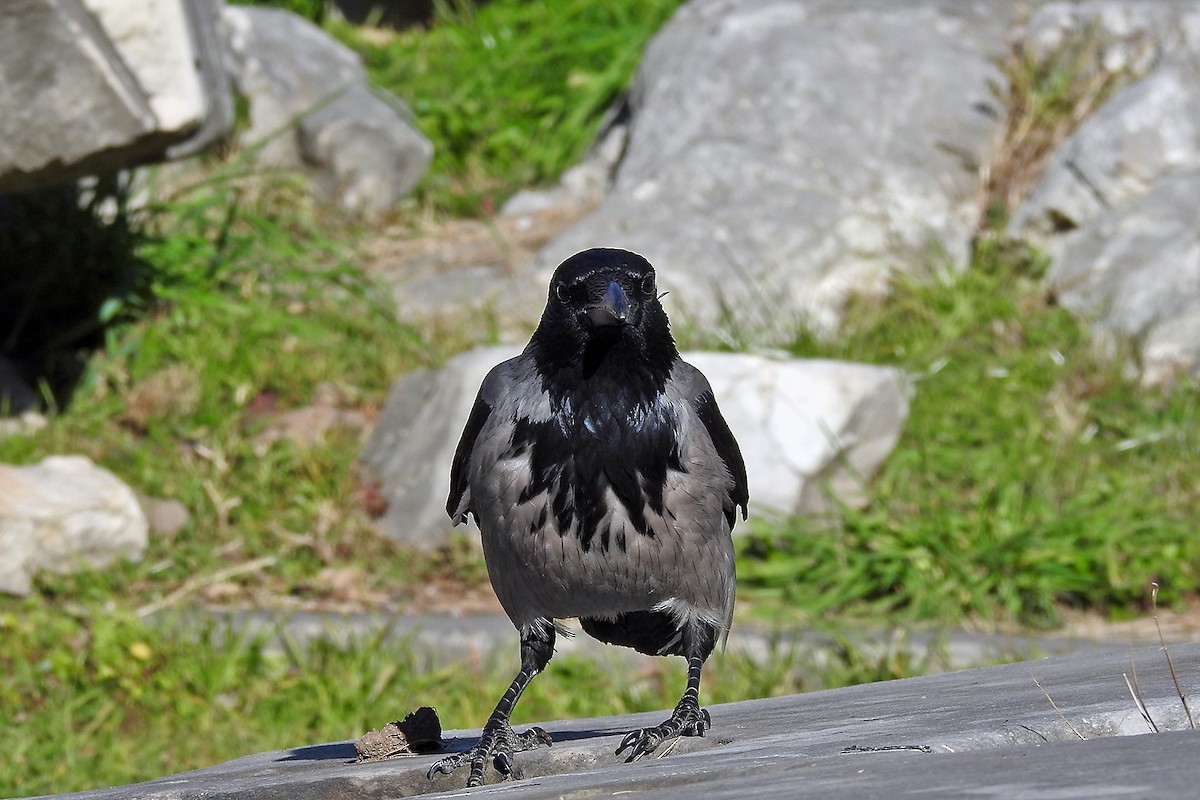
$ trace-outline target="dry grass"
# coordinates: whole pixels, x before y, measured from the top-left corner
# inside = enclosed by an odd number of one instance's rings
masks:
[[[1117,60],[1108,57],[1115,43],[1093,23],[1074,29],[1053,47],[1040,48],[1023,38],[1015,39],[998,64],[1005,82],[993,84],[990,90],[1006,109],[1004,137],[984,175],[982,200],[987,228],[996,229],[1033,189],[1051,155],[1085,120],[1119,90],[1145,73],[1150,43],[1139,38],[1122,43],[1134,56]]]

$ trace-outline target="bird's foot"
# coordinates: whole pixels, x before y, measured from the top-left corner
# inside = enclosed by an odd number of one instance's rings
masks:
[[[470,771],[467,786],[472,787],[482,785],[486,766],[489,760],[498,772],[507,777],[513,774],[512,754],[538,748],[542,745],[551,746],[552,737],[541,728],[535,726],[520,734],[516,733],[507,722],[500,720],[489,720],[482,733],[480,740],[469,750],[444,757],[433,764],[427,772],[427,778],[432,779],[438,773],[449,774],[464,764],[470,763]]]
[[[707,729],[711,727],[711,719],[708,711],[693,703],[681,702],[675,709],[670,719],[656,726],[641,729],[630,732],[622,741],[615,754],[619,755],[628,748],[632,749],[625,763],[634,762],[643,756],[652,752],[665,740],[680,736],[704,736]]]

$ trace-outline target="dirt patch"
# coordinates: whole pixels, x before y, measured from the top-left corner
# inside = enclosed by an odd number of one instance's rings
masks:
[[[443,748],[441,723],[435,710],[427,705],[405,715],[404,720],[387,723],[382,729],[368,731],[354,743],[358,762],[378,760],[400,756],[440,752]]]
[[[1071,637],[1102,641],[1130,642],[1135,644],[1158,643],[1158,627],[1167,643],[1177,642],[1200,641],[1200,598],[1188,601],[1181,609],[1160,609],[1156,612],[1149,612],[1135,619],[1114,621],[1097,612],[1063,612],[1064,627],[1058,633]]]

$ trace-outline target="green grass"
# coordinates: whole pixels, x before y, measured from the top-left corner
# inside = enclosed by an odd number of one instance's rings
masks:
[[[283,201],[241,198],[242,181],[219,176],[152,214],[137,255],[149,266],[150,299],[129,322],[108,327],[106,350],[92,358],[69,407],[36,436],[0,439],[0,460],[25,464],[55,453],[81,452],[122,477],[142,494],[179,499],[191,513],[191,523],[171,540],[154,539],[144,562],[98,576],[45,579],[41,590],[49,596],[101,598],[115,592],[131,605],[153,602],[182,580],[260,557],[278,557],[275,567],[247,577],[242,589],[303,596],[322,568],[334,563],[371,569],[391,550],[374,535],[354,496],[359,487],[352,472],[359,434],[337,430],[311,448],[285,440],[266,445],[255,439],[279,413],[313,403],[325,383],[344,405],[371,411],[397,375],[444,358],[443,346],[396,321],[388,296],[353,263],[351,249],[326,237],[302,212],[275,213]],[[391,580],[412,576],[398,567],[382,572]]]
[[[389,36],[377,32],[367,37],[354,29],[334,29],[363,55],[373,80],[409,103],[419,127],[435,143],[434,161],[418,193],[435,207],[457,213],[477,214],[495,208],[516,189],[552,181],[590,146],[606,112],[627,88],[649,38],[681,4],[681,0],[643,0],[636,2],[573,0],[493,0],[475,9],[470,3],[442,3],[438,21],[428,30],[413,30]]]
[[[803,337],[792,349],[797,355],[831,357],[898,366],[917,376],[911,411],[901,441],[871,488],[865,510],[843,509],[830,525],[800,519],[781,530],[761,531],[742,541],[740,579],[750,597],[775,600],[815,615],[839,613],[957,621],[970,620],[1055,624],[1061,607],[1076,607],[1124,616],[1145,608],[1151,580],[1160,583],[1167,603],[1193,598],[1200,587],[1200,539],[1196,535],[1200,488],[1190,475],[1200,449],[1200,432],[1192,422],[1200,409],[1200,394],[1191,382],[1166,390],[1144,390],[1122,375],[1119,362],[1097,355],[1079,323],[1039,289],[1043,262],[1029,253],[985,243],[970,268],[961,274],[943,273],[930,280],[898,279],[886,301],[861,301],[850,309],[845,334],[836,344]]]

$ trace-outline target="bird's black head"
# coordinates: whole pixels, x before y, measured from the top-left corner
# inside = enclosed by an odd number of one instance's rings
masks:
[[[556,269],[550,283],[546,308],[530,345],[546,369],[561,369],[569,365],[582,364],[584,377],[605,366],[622,369],[669,369],[677,355],[666,315],[661,306],[653,266],[640,255],[620,249],[595,248],[572,255]]]

